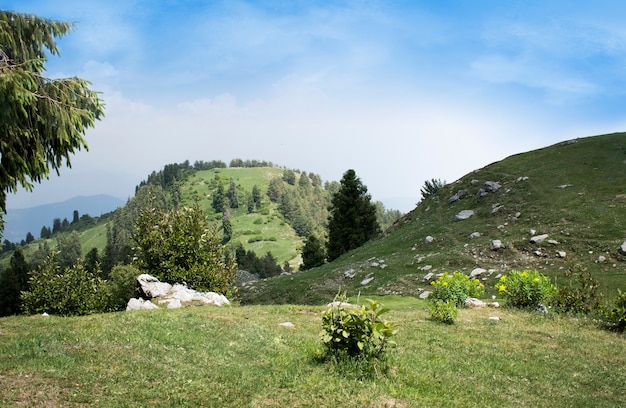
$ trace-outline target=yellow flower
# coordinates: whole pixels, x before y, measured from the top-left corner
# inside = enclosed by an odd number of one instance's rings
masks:
[[[535,283],[539,283],[540,281],[540,279],[539,278],[535,278],[534,281]]]
[[[444,282],[441,284],[445,287],[448,286],[448,282]]]
[[[504,292],[506,290],[506,286],[502,284],[498,286],[498,288],[499,292]]]
[[[500,279],[501,282],[505,282],[506,280],[506,276],[502,276]]]
[[[528,275],[526,271],[524,271],[519,275],[522,277],[527,277]]]

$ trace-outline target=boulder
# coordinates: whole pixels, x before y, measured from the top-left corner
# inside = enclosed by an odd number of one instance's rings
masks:
[[[483,185],[479,190],[477,196],[479,198],[483,197],[491,193],[494,193],[498,191],[501,186],[499,183],[492,181],[486,181]]]
[[[619,253],[623,255],[626,255],[626,241],[624,241],[624,244],[623,242],[619,249]]]
[[[431,291],[425,291],[421,293],[420,293],[419,297],[420,299],[424,299],[428,298],[429,294],[430,296]]]
[[[467,298],[465,301],[465,306],[468,308],[483,308],[487,306],[488,305],[484,302],[476,298]]]
[[[557,256],[560,258],[565,258],[566,256],[566,252],[561,250],[559,251],[557,251]]]
[[[536,235],[531,237],[530,240],[531,243],[536,244],[543,242],[548,236],[548,234],[543,234],[541,235]]]
[[[482,268],[474,268],[470,273],[470,277],[472,278],[476,278],[482,275],[487,272],[487,270]]]
[[[481,236],[481,233],[479,232],[474,232],[469,235],[469,239],[472,239],[477,238]]]
[[[490,244],[490,248],[491,250],[496,251],[502,248],[502,244],[501,240],[492,240]]]
[[[426,236],[424,240],[425,244],[429,244],[433,242],[434,240],[435,239],[431,236]]]
[[[158,309],[158,306],[154,304],[149,300],[145,300],[140,298],[131,298],[128,303],[126,309],[128,311],[141,310]]]
[[[434,275],[432,272],[430,272],[424,276],[422,280],[424,281],[422,282],[427,282],[431,280],[432,280],[432,279]]]
[[[463,210],[454,216],[454,221],[459,221],[467,219],[473,216],[474,215],[474,211],[472,210]]]
[[[137,277],[137,282],[142,292],[147,298],[151,298],[158,297],[162,296],[169,292],[172,287],[169,283],[161,282],[155,277],[148,274],[142,274]]]

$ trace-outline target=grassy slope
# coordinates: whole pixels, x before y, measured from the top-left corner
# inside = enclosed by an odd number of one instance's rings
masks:
[[[445,187],[435,196],[423,201],[384,237],[373,241],[327,265],[307,272],[260,282],[241,291],[245,303],[319,303],[341,288],[351,293],[416,295],[430,286],[421,280],[427,272],[461,271],[467,273],[478,267],[491,270],[485,284],[491,289],[497,275],[515,269],[533,268],[553,277],[558,285],[565,283],[565,271],[589,271],[600,282],[607,297],[614,296],[616,287],[626,288],[626,258],[616,251],[626,237],[626,180],[624,173],[626,162],[626,133],[578,139],[575,143],[563,143],[538,150],[516,155],[478,170]],[[475,196],[482,183],[489,180],[502,184],[500,191],[480,199]],[[559,244],[530,244],[530,229],[547,235]],[[477,215],[467,220],[454,222],[454,215],[464,209],[473,209]],[[461,189],[469,191],[460,201],[448,205],[448,198]],[[505,247],[498,251],[490,251],[490,241],[500,239]],[[471,240],[467,237],[475,230],[483,235]],[[367,277],[375,278],[365,286],[360,283]],[[424,240],[429,235],[436,239],[428,245]],[[566,251],[566,258],[559,258],[556,251]],[[597,262],[599,254],[608,258],[604,263]],[[502,206],[495,214],[491,213],[495,205]],[[528,177],[529,180],[517,181],[519,177]],[[355,277],[346,278],[346,272]]]
[[[626,344],[624,336],[598,330],[590,322],[551,315],[547,316],[503,310],[461,310],[457,325],[447,326],[428,320],[423,301],[408,298],[386,297],[384,303],[393,309],[387,318],[399,325],[398,347],[388,351],[389,372],[384,376],[358,377],[350,367],[318,362],[316,356],[320,349],[321,307],[306,306],[256,306],[215,308],[211,307],[110,314],[71,318],[31,316],[0,318],[0,406],[55,406],[74,407],[153,406],[294,407],[327,406],[356,407],[480,406],[489,407],[585,406],[604,407],[625,406],[626,397],[621,390],[626,382]],[[295,323],[295,329],[280,327],[281,322]],[[500,316],[502,321],[489,320],[488,316]]]

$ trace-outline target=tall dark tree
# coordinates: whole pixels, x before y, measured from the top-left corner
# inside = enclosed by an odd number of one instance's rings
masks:
[[[252,191],[252,199],[254,203],[256,210],[259,210],[261,207],[261,201],[262,199],[261,192],[257,185],[254,185]]]
[[[60,218],[55,218],[54,217],[53,222],[52,234],[56,234],[62,231],[62,222]]]
[[[380,230],[376,217],[376,207],[371,202],[371,197],[367,192],[367,188],[357,176],[354,170],[350,169],[343,174],[339,190],[333,195],[329,211],[327,252],[328,260],[332,261],[347,252],[362,245],[369,240],[379,234]]]
[[[29,243],[35,240],[35,239],[32,233],[30,232],[29,231],[26,235],[25,243]]]
[[[75,210],[73,212],[73,219],[71,223],[71,224],[75,224],[75,223],[79,222],[80,218],[79,217],[79,211]]]
[[[307,239],[303,248],[302,253],[302,258],[303,262],[300,267],[300,270],[307,270],[319,266],[323,265],[325,263],[326,255],[325,249],[323,244],[316,235],[312,234]]]
[[[20,313],[20,292],[28,290],[28,275],[30,268],[25,258],[21,247],[18,247],[13,253],[10,260],[10,267],[0,274],[0,316],[6,316]]]
[[[225,203],[225,198],[224,188],[223,186],[220,182],[217,187],[216,193],[214,194],[212,202],[212,206],[215,211],[215,212],[219,213],[224,211]]]
[[[55,39],[68,33],[73,27],[71,23],[52,21],[31,15],[0,10],[0,129],[0,137],[2,141],[2,154],[0,160],[0,210],[6,213],[6,192],[15,192],[20,185],[28,190],[47,177],[52,169],[58,173],[63,164],[70,165],[70,156],[77,150],[88,149],[84,136],[87,129],[94,126],[94,122],[103,116],[104,108],[98,93],[90,89],[88,81],[78,78],[48,78],[44,76],[46,69],[45,65],[49,55],[59,55]]]
[[[238,208],[239,206],[239,202],[237,189],[236,184],[233,178],[230,178],[229,189],[227,193],[227,197],[229,200],[229,207],[232,208]]]
[[[50,238],[52,234],[52,232],[50,228],[46,226],[43,226],[40,233],[40,238],[45,239]]]

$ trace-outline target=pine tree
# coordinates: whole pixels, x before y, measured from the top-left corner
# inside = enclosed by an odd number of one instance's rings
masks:
[[[367,188],[356,175],[355,171],[351,169],[344,173],[339,190],[332,196],[328,226],[328,235],[327,250],[328,260],[332,261],[347,252],[360,246],[378,234],[380,230],[376,217],[376,207],[371,202],[371,197],[367,192]]]
[[[300,267],[300,270],[307,270],[319,266],[323,265],[325,263],[326,255],[324,247],[321,241],[316,236],[312,234],[307,239],[303,248],[302,254],[302,258],[303,262]]]
[[[72,27],[71,23],[47,20],[36,16],[0,10],[0,105],[2,109],[0,124],[0,136],[2,140],[2,156],[0,160],[0,210],[6,212],[6,192],[15,192],[19,185],[30,191],[34,182],[38,183],[49,176],[51,170],[59,171],[63,164],[70,165],[70,157],[76,150],[87,149],[87,144],[83,136],[88,128],[92,127],[104,114],[103,104],[97,93],[89,88],[89,82],[79,78],[65,78],[51,79],[44,76],[47,56],[59,54],[55,39],[68,33]]]

